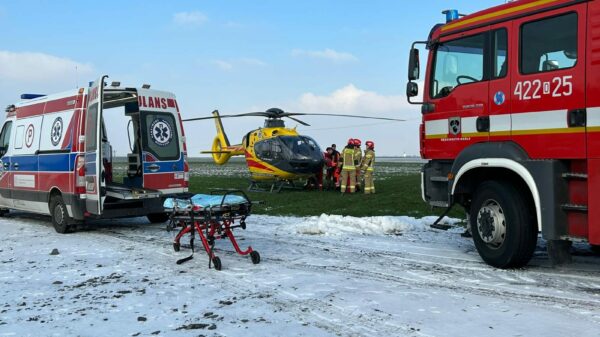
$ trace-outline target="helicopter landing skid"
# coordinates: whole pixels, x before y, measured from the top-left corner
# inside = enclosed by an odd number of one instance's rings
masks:
[[[285,180],[275,180],[268,182],[260,182],[251,180],[249,186],[247,190],[251,192],[259,192],[280,193],[284,189],[297,189],[293,181]]]

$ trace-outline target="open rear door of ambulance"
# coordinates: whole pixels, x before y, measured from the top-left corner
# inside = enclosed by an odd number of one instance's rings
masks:
[[[104,168],[102,164],[102,156],[101,135],[104,82],[108,76],[105,75],[93,83],[89,89],[88,94],[88,103],[86,115],[85,138],[85,169],[86,191],[86,211],[95,215],[101,215],[106,186]]]

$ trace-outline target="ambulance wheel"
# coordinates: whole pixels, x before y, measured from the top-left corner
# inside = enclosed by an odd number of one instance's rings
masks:
[[[70,222],[66,206],[61,196],[60,195],[56,195],[52,197],[50,204],[50,211],[53,225],[55,229],[58,233],[64,234],[69,232],[71,228],[70,226]]]
[[[212,262],[214,269],[218,270],[219,272],[222,268],[221,261],[219,257],[216,256],[212,258]]]
[[[473,239],[476,247],[483,260],[490,265],[499,268],[518,268],[527,264],[533,255],[536,246],[538,231],[532,204],[525,196],[525,192],[518,190],[511,182],[486,181],[479,185],[472,200],[470,212],[470,220]]]
[[[169,220],[169,214],[167,213],[154,213],[152,214],[148,214],[147,216],[148,220],[152,223],[163,223]]]
[[[259,264],[260,262],[260,254],[256,251],[252,251],[250,254],[251,260],[253,264]]]

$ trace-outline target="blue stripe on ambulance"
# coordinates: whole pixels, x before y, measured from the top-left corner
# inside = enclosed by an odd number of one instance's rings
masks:
[[[3,158],[3,162],[10,160],[12,164],[9,169],[11,171],[30,171],[53,172],[63,172],[72,171],[75,158],[78,155],[75,153],[63,153],[59,154],[24,155],[19,155]],[[14,170],[14,164],[18,162],[18,170]]]

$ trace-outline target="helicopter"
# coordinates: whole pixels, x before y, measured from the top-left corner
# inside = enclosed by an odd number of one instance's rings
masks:
[[[200,153],[211,154],[215,165],[225,165],[232,156],[245,156],[247,166],[250,173],[253,185],[259,182],[287,183],[312,177],[323,167],[324,163],[323,153],[317,142],[309,136],[300,134],[296,128],[286,128],[283,118],[288,118],[304,126],[310,126],[310,124],[296,118],[296,116],[328,116],[395,121],[406,121],[401,119],[337,114],[315,113],[290,113],[278,108],[272,108],[262,112],[254,112],[231,115],[220,115],[218,110],[212,111],[212,116],[195,118],[183,119],[184,122],[214,119],[217,133],[213,141],[211,150]],[[231,145],[223,127],[222,118],[253,117],[266,117],[263,127],[248,132],[243,138],[241,144]],[[280,190],[282,185],[278,185]]]

